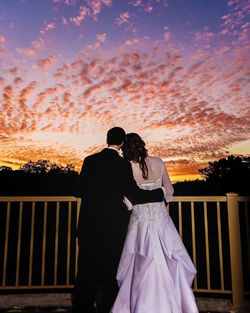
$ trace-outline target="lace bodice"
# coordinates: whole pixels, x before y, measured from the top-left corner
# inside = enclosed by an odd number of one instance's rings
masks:
[[[142,223],[150,223],[155,222],[159,225],[166,225],[169,218],[169,216],[167,208],[164,202],[158,202],[156,203],[151,203],[134,205],[132,211],[132,213],[130,221],[132,223],[136,221]],[[146,190],[150,190],[155,189],[161,187],[161,179],[158,179],[156,182],[152,183],[142,183],[138,184],[142,189]]]
[[[132,223],[136,221],[140,223],[157,223],[158,225],[162,225],[166,226],[168,222],[169,218],[169,214],[167,208],[164,203],[164,202],[160,203],[152,203],[144,204],[133,206],[132,214],[130,219],[130,223]]]

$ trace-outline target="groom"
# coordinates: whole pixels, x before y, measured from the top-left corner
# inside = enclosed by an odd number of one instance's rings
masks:
[[[77,232],[79,248],[78,263],[77,273],[73,295],[73,305],[72,312],[90,313],[95,312],[93,305],[96,300],[96,294],[102,294],[102,313],[109,313],[118,291],[116,280],[116,273],[126,233],[129,218],[129,214],[123,202],[124,195],[134,204],[163,201],[164,193],[161,189],[150,191],[143,190],[138,187],[133,177],[132,169],[130,163],[119,156],[119,152],[125,139],[125,131],[119,127],[114,127],[107,132],[107,147],[100,152],[89,156],[85,158],[81,169],[79,187],[82,200]]]

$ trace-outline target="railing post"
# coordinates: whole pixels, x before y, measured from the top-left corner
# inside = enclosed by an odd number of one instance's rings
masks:
[[[244,305],[244,288],[243,283],[242,262],[241,243],[240,232],[239,213],[238,198],[238,194],[230,192],[226,194],[227,198],[228,215],[229,233],[230,254],[231,262],[231,268],[232,290],[232,301],[233,309],[242,308]]]

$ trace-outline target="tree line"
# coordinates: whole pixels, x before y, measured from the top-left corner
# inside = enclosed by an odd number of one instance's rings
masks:
[[[68,164],[65,166],[59,165],[48,160],[42,159],[34,162],[30,161],[14,171],[11,167],[5,166],[0,166],[0,196],[7,196],[58,196],[69,195],[78,196],[78,191],[80,187],[78,183],[79,179],[79,174],[75,169],[74,165]],[[227,192],[236,192],[242,195],[250,195],[250,157],[229,155],[227,158],[223,158],[213,162],[209,162],[207,167],[199,169],[202,179],[174,183],[175,195],[223,195]]]

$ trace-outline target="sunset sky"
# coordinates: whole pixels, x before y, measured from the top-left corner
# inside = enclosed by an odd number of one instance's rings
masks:
[[[121,126],[128,132],[138,132],[146,142],[150,154],[161,157],[166,163],[173,182],[199,177],[198,169],[207,166],[207,161],[213,161],[231,154],[250,155],[250,0],[64,0],[0,0],[0,164],[17,168],[30,160],[46,159],[64,165],[72,162],[79,170],[83,157],[104,147],[107,129],[114,126]]]

